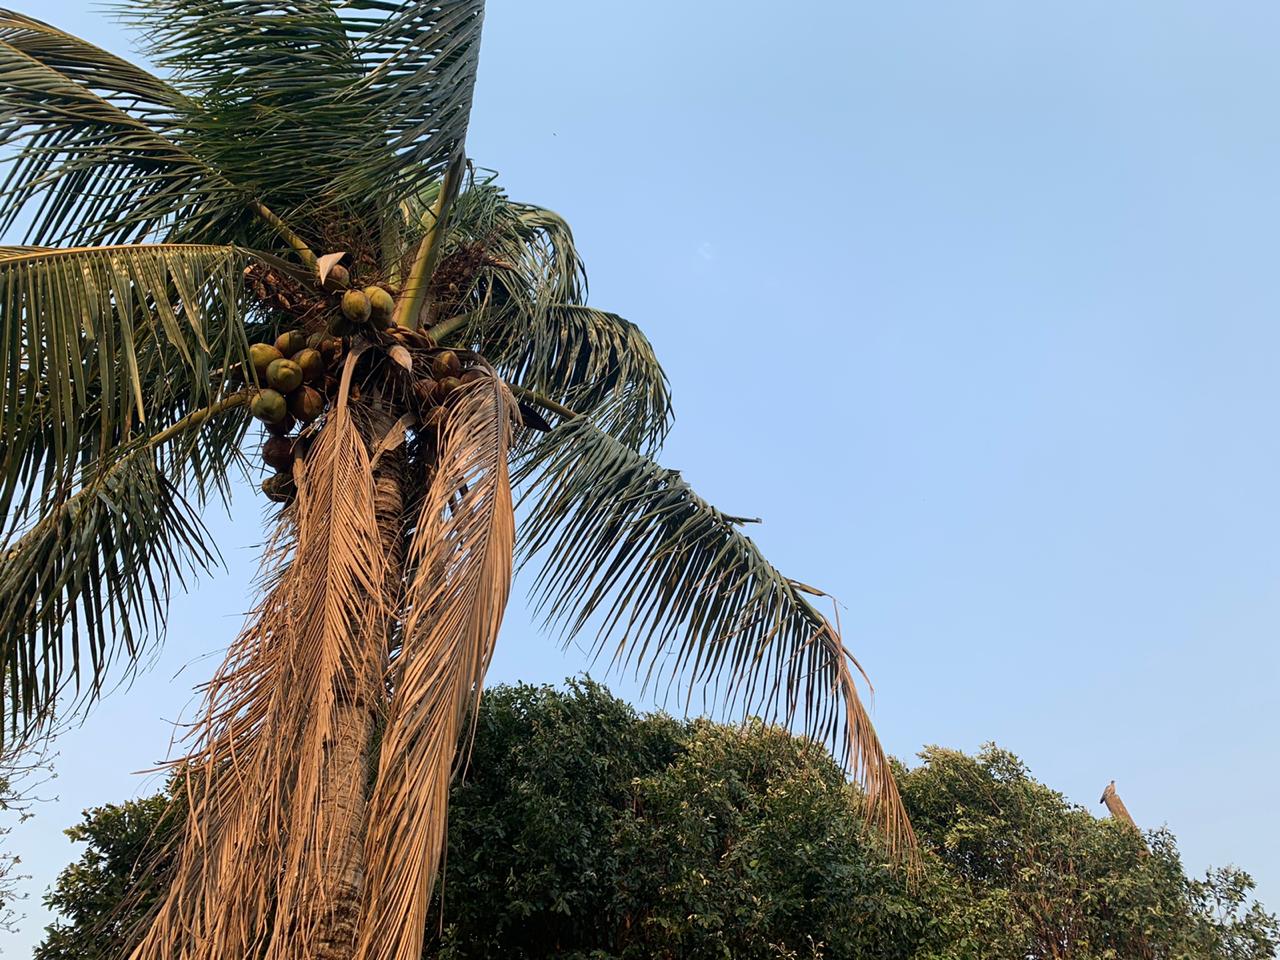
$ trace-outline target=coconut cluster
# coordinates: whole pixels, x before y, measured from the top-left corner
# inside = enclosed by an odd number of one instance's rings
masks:
[[[431,376],[421,378],[415,381],[413,389],[423,415],[423,421],[429,426],[440,426],[446,413],[444,405],[454,392],[466,384],[488,375],[484,368],[477,365],[465,368],[462,360],[455,351],[447,349],[436,350],[431,356]]]
[[[395,302],[390,292],[380,286],[369,286],[362,289],[354,288],[348,289],[342,294],[340,314],[330,323],[330,333],[341,336],[348,336],[363,327],[384,329],[392,325]],[[345,280],[346,271],[338,264],[333,270],[343,271],[338,282]]]
[[[257,385],[250,409],[269,434],[261,450],[264,463],[275,472],[262,483],[263,493],[273,501],[287,503],[296,495],[293,466],[305,453],[315,428],[309,428],[336,398],[340,372],[353,338],[384,349],[370,352],[360,366],[363,372],[350,386],[350,399],[358,400],[364,378],[379,378],[381,395],[395,406],[406,402],[428,429],[442,426],[448,400],[464,385],[489,374],[474,354],[439,348],[427,334],[396,325],[395,296],[382,285],[359,286],[342,263],[332,263],[320,271],[317,300],[313,300],[300,329],[287,330],[271,343],[255,343],[250,346],[251,377],[246,369],[243,379]],[[263,299],[269,306],[278,307],[277,299]],[[263,294],[273,293],[262,279]],[[318,327],[325,327],[325,332],[309,333]],[[390,378],[378,376],[392,370]]]
[[[296,427],[309,425],[325,411],[327,396],[337,386],[335,374],[345,352],[345,342],[340,338],[323,333],[307,335],[297,329],[283,332],[273,343],[255,343],[250,346],[250,359],[259,389],[250,404],[251,413],[263,423],[271,435],[261,450],[264,462],[276,472],[262,483],[263,492],[275,502],[287,502],[295,493],[292,471],[294,460],[305,452],[303,439],[292,435]]]

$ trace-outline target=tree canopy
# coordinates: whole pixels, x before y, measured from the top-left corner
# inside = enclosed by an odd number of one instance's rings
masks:
[[[1231,866],[1189,878],[1167,829],[1138,832],[1120,822],[1096,818],[1035,779],[1016,756],[990,745],[975,756],[931,746],[899,780],[922,845],[920,870],[913,878],[893,868],[884,842],[859,814],[860,796],[828,754],[778,728],[755,722],[741,727],[639,714],[590,681],[559,690],[522,686],[497,688],[483,700],[467,776],[455,784],[444,882],[434,901],[423,958],[457,960],[501,957],[580,960],[826,958],[1068,960],[1259,960],[1276,955],[1280,925],[1250,898],[1251,878]],[[93,960],[116,955],[164,881],[163,864],[142,900],[125,897],[145,848],[173,832],[182,808],[159,796],[90,810],[68,834],[86,849],[63,873],[47,901],[62,915],[36,953],[36,960]]]

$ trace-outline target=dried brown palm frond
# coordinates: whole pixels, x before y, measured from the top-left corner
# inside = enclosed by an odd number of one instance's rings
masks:
[[[248,897],[232,897],[231,893],[246,890],[246,874],[250,872],[262,881],[280,874],[282,849],[270,810],[283,808],[283,798],[269,799],[288,785],[268,776],[290,744],[263,732],[275,727],[289,679],[293,646],[288,612],[289,566],[271,576],[264,597],[230,649],[222,666],[204,690],[205,712],[190,732],[193,748],[177,764],[188,812],[184,833],[176,841],[174,877],[155,915],[132,956],[135,960],[258,955],[267,935],[274,909],[269,882],[259,882]],[[267,572],[292,554],[291,517],[287,517],[263,560]]]
[[[343,397],[297,471],[299,494],[292,510],[297,531],[293,557],[206,692],[207,710],[195,732],[197,747],[186,757],[189,815],[171,891],[134,956],[136,960],[212,960],[263,955],[270,960],[296,960],[321,955],[318,930],[336,928],[327,920],[359,895],[359,832],[351,826],[364,820],[364,781],[349,772],[362,764],[379,699],[385,647],[386,577],[374,509],[373,481],[367,452]],[[342,751],[354,752],[344,770]]]
[[[359,879],[350,875],[361,862],[351,826],[364,820],[364,778],[351,776],[352,769],[361,769],[379,698],[385,646],[386,572],[374,504],[373,476],[365,444],[352,422],[343,396],[305,462],[299,481],[298,513],[299,543],[291,578],[291,630],[297,637],[295,654],[307,671],[290,693],[297,719],[305,717],[302,741],[292,760],[298,770],[289,809],[287,846],[269,960],[309,956],[318,923],[359,890]],[[355,751],[354,763],[329,762],[329,752]]]
[[[867,819],[877,825],[887,840],[891,853],[906,860],[913,870],[919,867],[919,855],[915,835],[900,796],[890,760],[884,751],[858,690],[854,669],[867,681],[866,674],[844,645],[838,632],[828,619],[818,614],[823,625],[814,631],[812,642],[822,651],[817,661],[830,670],[826,678],[830,685],[827,695],[843,706],[843,723],[835,726],[843,728],[842,754],[852,777],[862,788],[866,799]]]
[[[406,595],[407,608],[400,650],[391,674],[392,706],[382,741],[377,781],[371,802],[366,850],[367,884],[358,957],[362,960],[416,960],[420,957],[429,902],[444,845],[449,785],[460,739],[475,708],[507,600],[512,572],[515,529],[507,463],[515,404],[505,385],[492,375],[464,388],[444,424],[435,474],[418,521],[409,567],[415,571]]]

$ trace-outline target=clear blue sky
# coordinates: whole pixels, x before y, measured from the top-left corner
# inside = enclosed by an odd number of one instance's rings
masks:
[[[846,636],[877,684],[875,719],[889,749],[906,758],[928,742],[971,750],[992,739],[1024,756],[1039,777],[1091,809],[1111,777],[1142,826],[1170,825],[1192,870],[1234,861],[1256,874],[1265,902],[1280,908],[1280,770],[1277,760],[1280,599],[1280,235],[1280,6],[1267,2],[881,3],[543,0],[492,0],[469,150],[480,164],[499,169],[513,196],[555,208],[572,222],[591,270],[592,300],[642,324],[671,374],[678,420],[664,459],[723,509],[766,519],[754,535],[782,569],[841,597]],[[60,741],[58,796],[15,834],[36,894],[12,955],[23,956],[45,921],[37,895],[76,851],[58,834],[83,807],[148,791],[155,781],[130,775],[166,755],[172,721],[237,626],[261,528],[261,500],[245,496],[230,521],[214,516],[231,569],[173,603],[171,638],[155,667]],[[585,657],[544,640],[513,603],[490,680],[557,681],[586,667]],[[85,4],[56,0],[23,8],[126,52],[130,41]]]

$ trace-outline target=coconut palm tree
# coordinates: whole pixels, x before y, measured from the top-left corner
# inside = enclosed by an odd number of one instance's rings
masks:
[[[585,276],[567,224],[551,211],[513,201],[463,154],[484,9],[481,0],[130,0],[124,8],[164,79],[32,17],[0,10],[0,116],[6,171],[1,227],[25,245],[0,248],[0,496],[6,541],[0,557],[0,649],[6,729],[22,732],[93,699],[162,635],[168,596],[219,559],[198,511],[229,496],[264,432],[270,519],[258,605],[210,682],[179,766],[189,811],[173,884],[134,952],[136,958],[417,958],[444,837],[449,783],[469,730],[517,561],[536,571],[533,592],[548,620],[662,684],[707,684],[725,708],[764,712],[841,747],[877,825],[906,850],[912,843],[888,764],[854,686],[857,666],[814,599],[824,595],[776,571],[741,529],[749,520],[721,513],[653,459],[671,423],[667,380],[644,334],[624,318],[588,305]]]

